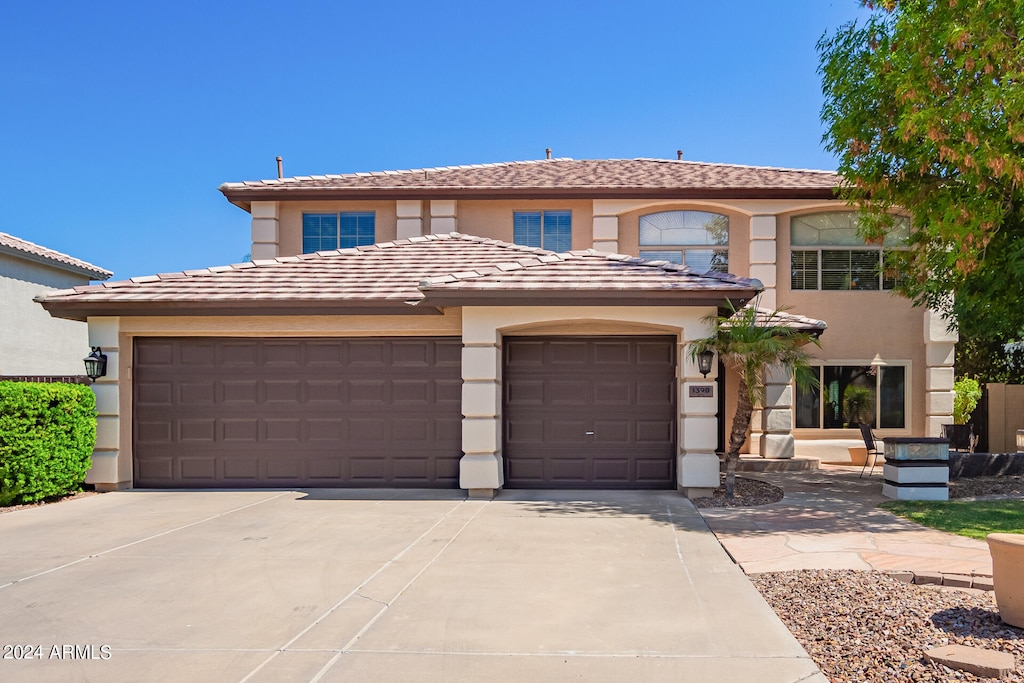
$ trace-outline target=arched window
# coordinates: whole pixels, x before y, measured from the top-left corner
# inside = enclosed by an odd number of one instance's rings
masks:
[[[729,217],[711,212],[683,210],[662,212],[641,216],[639,223],[640,256],[644,258],[669,261],[686,265],[701,273],[712,271],[728,272]]]
[[[869,245],[858,234],[859,215],[855,212],[828,212],[793,217],[791,221],[791,289],[796,290],[866,290],[893,289],[895,285],[895,274],[886,272],[884,266],[885,251],[905,245],[909,234],[910,220],[902,216],[894,216],[895,223],[881,246]]]

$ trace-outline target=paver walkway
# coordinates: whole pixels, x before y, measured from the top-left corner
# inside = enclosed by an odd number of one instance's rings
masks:
[[[880,473],[858,479],[860,468],[824,465],[817,471],[741,474],[785,488],[785,498],[778,503],[751,508],[706,508],[699,511],[727,551],[746,573],[810,569],[864,569],[992,575],[991,560],[986,542],[924,528],[875,507],[887,498],[882,496]]]

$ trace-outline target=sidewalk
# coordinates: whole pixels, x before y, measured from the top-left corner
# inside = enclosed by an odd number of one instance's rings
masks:
[[[883,500],[880,473],[858,479],[859,467],[822,465],[819,470],[797,472],[753,473],[740,475],[765,481],[785,489],[785,498],[778,503],[750,508],[706,508],[698,510],[726,550],[746,574],[803,569],[907,570],[917,572],[992,575],[991,559],[986,542],[925,528],[876,508]]]

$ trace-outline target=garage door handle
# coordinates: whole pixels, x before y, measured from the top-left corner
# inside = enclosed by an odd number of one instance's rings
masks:
[[[592,431],[588,431],[584,433],[589,436],[594,436],[596,432]]]

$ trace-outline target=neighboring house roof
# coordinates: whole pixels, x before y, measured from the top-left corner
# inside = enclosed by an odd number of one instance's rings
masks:
[[[446,235],[431,235],[368,246],[152,276],[52,292],[37,299],[51,314],[80,320],[90,315],[279,315],[365,313],[438,313],[434,306],[459,305],[461,301],[480,303],[484,298],[506,305],[542,298],[544,304],[721,305],[727,299],[741,306],[763,288],[759,281],[728,275],[699,275],[682,266],[590,251],[561,254],[489,239],[453,233]]]
[[[787,327],[803,332],[807,332],[819,335],[828,327],[825,321],[791,313],[783,310],[773,310],[757,307],[755,320],[758,326],[771,327]]]
[[[834,172],[643,158],[631,159],[584,160],[554,159],[334,175],[303,176],[222,184],[219,189],[232,202],[248,210],[251,200],[365,199],[382,198],[452,198],[467,197],[483,199],[524,197],[531,198],[577,197],[594,199],[611,198],[833,198],[842,178]]]
[[[40,263],[85,276],[93,280],[105,280],[112,276],[112,272],[62,253],[16,237],[6,233],[0,232],[0,253],[4,253]]]

